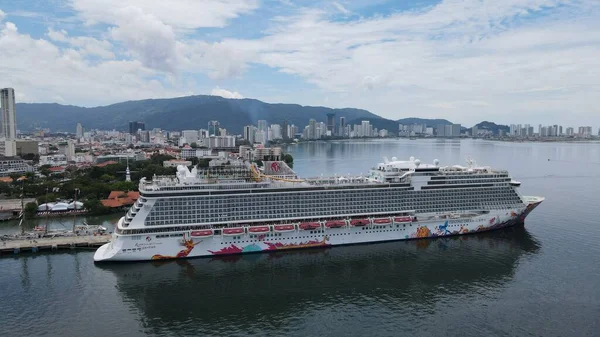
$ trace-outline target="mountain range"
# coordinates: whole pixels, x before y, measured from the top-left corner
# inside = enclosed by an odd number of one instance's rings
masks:
[[[128,130],[128,121],[145,121],[146,129],[159,128],[167,130],[182,130],[206,128],[210,120],[218,120],[221,126],[233,134],[241,133],[245,125],[256,125],[258,120],[266,120],[270,124],[282,124],[286,120],[302,129],[312,117],[319,122],[325,122],[329,113],[336,113],[336,124],[339,124],[339,117],[345,117],[346,124],[358,124],[367,119],[375,128],[396,132],[399,124],[408,124],[419,123],[434,127],[441,124],[452,124],[446,119],[436,119],[407,118],[398,120],[386,119],[366,110],[350,108],[334,109],[325,107],[303,106],[295,104],[272,104],[253,99],[229,99],[217,96],[197,95],[192,96],[164,99],[151,99],[123,102],[110,105],[90,108],[52,103],[18,103],[16,107],[18,128],[23,132],[31,131],[37,129],[48,128],[53,132],[74,132],[77,123],[82,123],[85,129]]]

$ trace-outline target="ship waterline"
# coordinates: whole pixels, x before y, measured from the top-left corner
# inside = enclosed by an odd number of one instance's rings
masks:
[[[152,182],[140,181],[140,199],[118,223],[111,241],[97,250],[94,256],[95,261],[130,261],[172,259],[322,247],[472,234],[522,224],[529,213],[543,201],[542,197],[521,196],[517,190],[518,186],[505,171],[497,171],[487,167],[478,167],[472,163],[467,166],[439,167],[437,161],[432,165],[422,164],[417,160],[399,161],[394,158],[374,167],[368,177],[337,177],[301,180],[282,162],[265,162],[265,170],[259,171],[253,164],[239,160],[231,167],[215,167],[205,172],[179,167],[176,178],[154,178]]]

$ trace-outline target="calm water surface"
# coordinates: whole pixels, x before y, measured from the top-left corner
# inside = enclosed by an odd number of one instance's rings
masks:
[[[483,336],[600,336],[600,144],[505,143],[467,140],[384,140],[300,144],[288,147],[295,159],[295,170],[301,175],[364,173],[384,156],[404,158],[415,156],[425,163],[438,159],[444,164],[463,164],[466,157],[476,159],[478,164],[507,169],[522,183],[522,194],[546,196],[546,201],[529,216],[525,226],[478,235],[419,241],[400,242],[214,259],[197,259],[156,264],[140,263],[93,265],[92,251],[29,255],[0,259],[0,336],[342,336]],[[87,222],[111,224],[116,218],[92,218]],[[2,224],[0,231],[14,231],[14,225]],[[72,219],[62,221],[70,226]],[[57,222],[52,226],[66,226]]]

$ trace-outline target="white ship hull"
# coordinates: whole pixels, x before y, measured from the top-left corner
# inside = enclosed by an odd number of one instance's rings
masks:
[[[526,216],[538,205],[542,202],[544,198],[529,198],[528,206],[521,209],[500,210],[468,218],[448,219],[436,219],[406,223],[393,223],[386,225],[371,224],[361,227],[345,226],[341,228],[323,228],[315,230],[304,230],[300,229],[284,232],[270,232],[262,234],[242,234],[234,236],[218,235],[203,238],[191,237],[189,232],[175,232],[145,235],[122,235],[114,234],[111,242],[100,247],[94,255],[94,261],[135,261],[186,258],[275,251],[292,249],[313,248],[322,248],[342,245],[431,238],[455,235],[472,234],[512,226],[523,222]]]

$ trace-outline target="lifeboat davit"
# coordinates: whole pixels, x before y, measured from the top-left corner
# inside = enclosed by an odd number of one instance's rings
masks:
[[[190,234],[191,237],[206,237],[213,236],[213,230],[211,229],[207,229],[209,230],[201,230],[191,231]]]
[[[326,227],[329,228],[338,228],[342,227],[346,225],[346,222],[342,220],[336,220],[332,221],[327,221],[325,224]]]
[[[249,227],[248,230],[249,233],[264,233],[269,231],[269,227],[267,226],[257,226],[253,227]]]
[[[223,229],[223,235],[236,235],[243,234],[244,232],[244,228],[240,227],[236,228],[227,228]]]
[[[354,219],[356,220],[351,220],[350,223],[353,226],[365,226],[370,224],[370,221],[367,219]]]
[[[287,232],[295,230],[295,229],[294,225],[290,224],[285,224],[287,225],[274,225],[274,230],[277,232]]]
[[[373,220],[373,223],[376,225],[382,226],[391,224],[392,220],[389,218],[378,218]]]
[[[400,217],[396,217],[394,218],[394,222],[399,223],[405,223],[412,222],[413,218],[410,216],[402,216]]]
[[[301,223],[299,227],[304,230],[313,230],[321,227],[321,225],[317,222],[309,222],[305,223]]]

